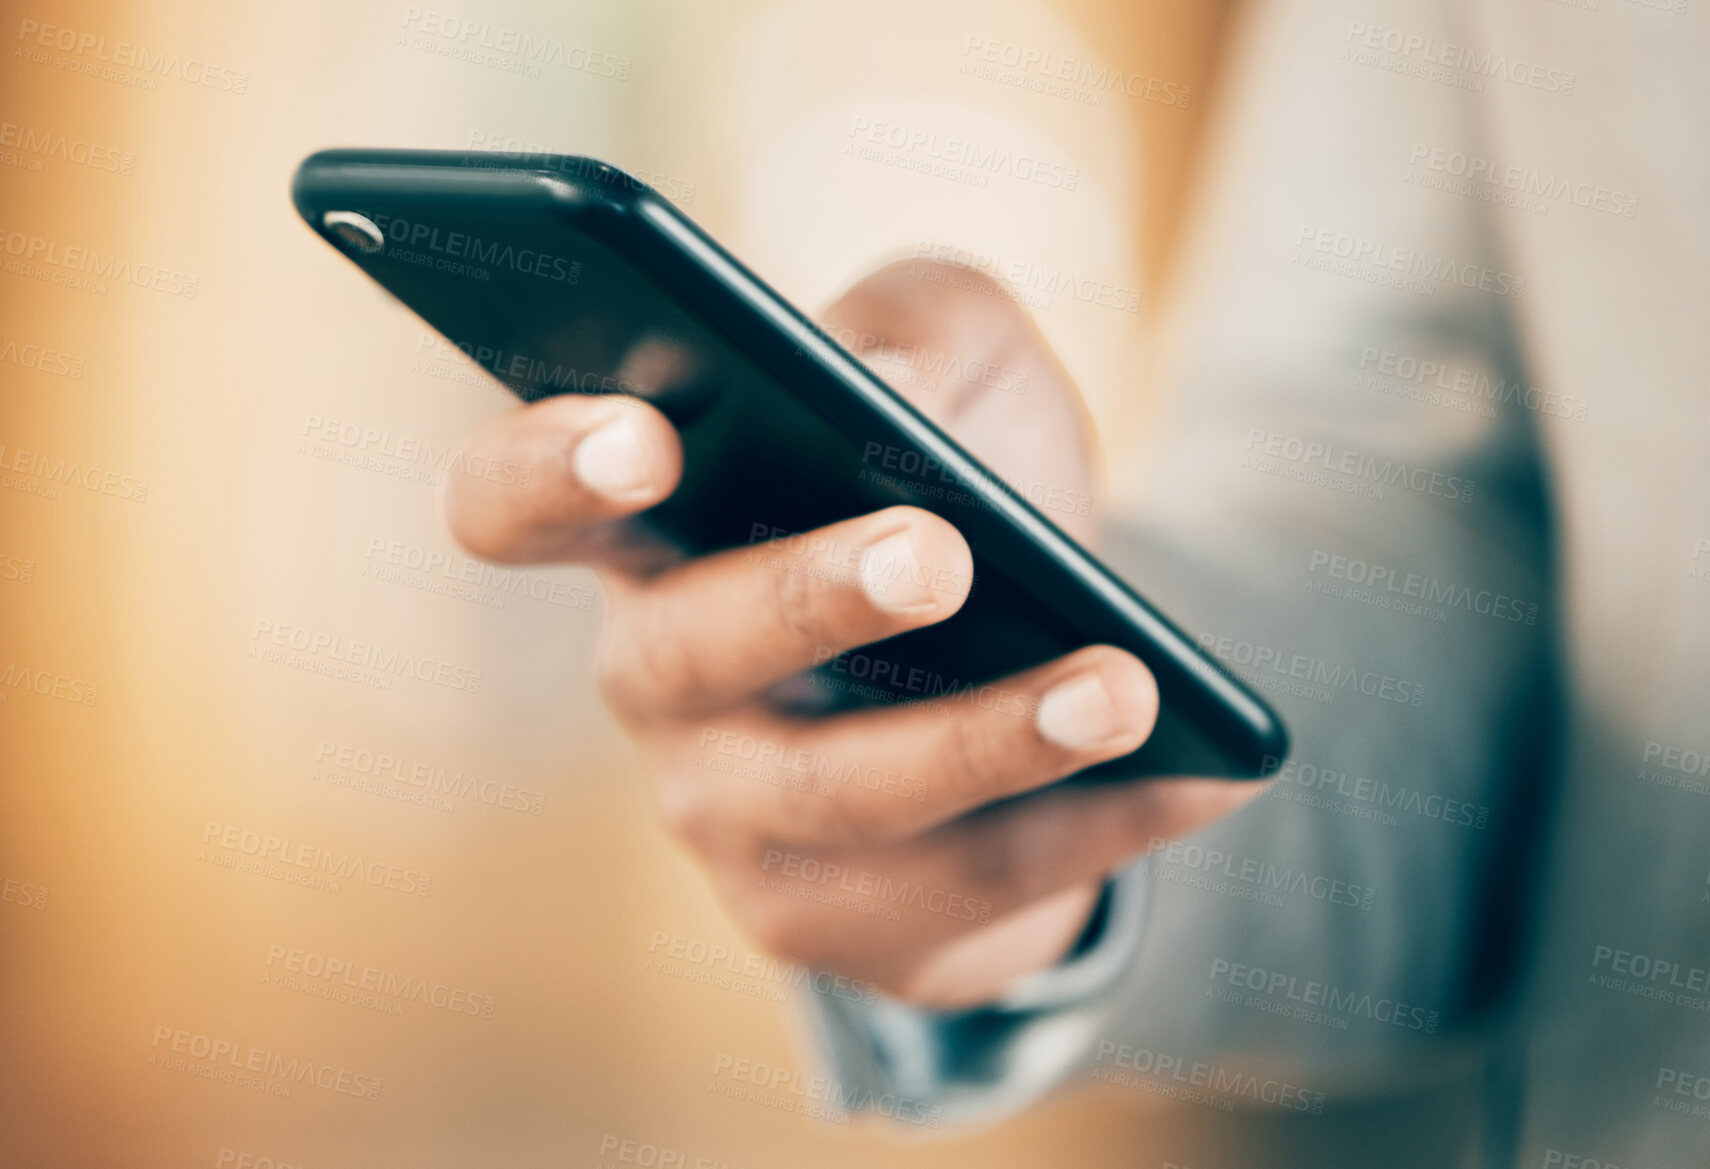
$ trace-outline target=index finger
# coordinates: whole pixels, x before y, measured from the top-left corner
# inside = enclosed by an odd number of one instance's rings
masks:
[[[638,398],[616,395],[593,397],[570,394],[549,398],[489,419],[464,443],[446,477],[441,501],[445,520],[454,537],[473,554],[489,560],[514,563],[586,560],[610,540],[610,526],[667,498],[682,476],[682,447],[674,428],[656,408]]]

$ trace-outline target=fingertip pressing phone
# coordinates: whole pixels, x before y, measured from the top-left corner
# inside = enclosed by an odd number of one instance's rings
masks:
[[[864,680],[860,701],[904,701],[963,693],[1088,644],[1114,644],[1139,656],[1156,678],[1161,701],[1157,728],[1138,751],[1081,773],[1076,779],[1176,775],[1242,779],[1264,777],[1288,754],[1286,729],[1270,707],[1001,478],[989,470],[660,196],[614,166],[579,156],[479,152],[345,149],[317,152],[298,166],[291,195],[306,224],[525,402],[560,393],[625,394],[660,408],[681,434],[685,468],[677,490],[641,518],[692,555],[797,533],[902,503],[933,511],[959,528],[973,552],[973,588],[955,616],[862,650],[883,667]]]

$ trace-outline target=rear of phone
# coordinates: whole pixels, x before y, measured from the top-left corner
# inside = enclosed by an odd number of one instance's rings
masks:
[[[692,554],[746,545],[763,555],[765,542],[897,504],[925,507],[961,528],[974,553],[974,587],[963,609],[944,623],[865,648],[857,671],[818,672],[829,698],[851,704],[969,696],[974,701],[1003,702],[989,682],[1087,644],[1112,643],[1136,653],[1156,675],[1163,703],[1158,728],[1140,751],[1086,774],[1106,778],[1165,774],[1249,778],[1272,771],[1287,750],[1282,724],[1265,705],[1051,523],[644,185],[604,163],[572,156],[340,150],[320,152],[303,162],[293,182],[293,200],[307,223],[489,373],[526,401],[566,392],[628,395],[656,405],[680,431],[685,455],[683,482],[670,498],[644,515],[651,526]]]

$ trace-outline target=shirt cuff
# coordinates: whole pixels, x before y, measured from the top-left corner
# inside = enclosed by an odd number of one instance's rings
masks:
[[[1140,860],[1107,881],[1102,922],[1095,923],[1070,956],[1055,967],[1019,979],[999,1000],[975,1008],[941,1011],[917,1007],[883,995],[861,1002],[817,992],[809,1012],[824,1063],[852,1111],[864,1109],[928,1127],[989,1122],[1023,1109],[1045,1095],[1081,1061],[1100,1029],[1100,1006],[1136,958],[1149,912],[1148,862]]]

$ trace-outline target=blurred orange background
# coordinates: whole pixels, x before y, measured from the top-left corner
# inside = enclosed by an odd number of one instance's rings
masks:
[[[1248,1120],[1085,1091],[980,1134],[898,1133],[870,1122],[833,1123],[716,1094],[721,1058],[812,1070],[789,984],[693,959],[721,952],[740,970],[752,951],[654,824],[645,774],[593,693],[589,660],[603,602],[591,575],[563,568],[437,592],[429,562],[477,577],[441,530],[433,482],[457,437],[509,400],[475,372],[435,354],[424,329],[299,224],[285,195],[292,168],[309,151],[331,145],[534,148],[599,156],[646,176],[798,303],[814,307],[883,256],[924,239],[999,249],[1146,290],[1140,315],[1064,302],[1039,317],[1086,389],[1115,462],[1144,415],[1152,338],[1230,13],[1227,5],[970,3],[765,3],[241,5],[5,2],[0,77],[0,403],[0,668],[29,683],[0,687],[0,878],[33,891],[0,904],[0,1138],[6,1164],[55,1166],[670,1165],[1206,1165],[1288,1120]],[[847,159],[842,146],[858,116],[961,127],[1049,152],[1083,174],[1076,193],[973,190]],[[1094,107],[963,74],[970,42],[990,39],[1099,61],[1177,85],[1183,102],[1111,98]],[[431,27],[449,18],[564,46],[560,62],[499,51],[458,57]],[[254,1048],[261,1068],[305,1060],[318,1070],[286,1093],[200,1074]],[[360,857],[359,874],[317,888],[298,866],[250,863],[262,840],[273,854]],[[427,664],[355,681],[332,673],[363,644]],[[68,284],[68,248],[117,257],[114,279]]]

